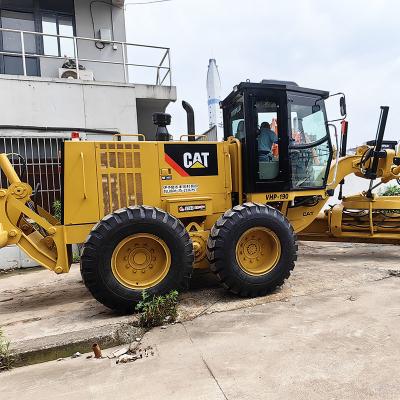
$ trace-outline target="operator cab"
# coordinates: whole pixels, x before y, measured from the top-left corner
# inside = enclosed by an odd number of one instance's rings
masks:
[[[223,111],[225,139],[232,136],[240,140],[242,147],[244,192],[251,193],[295,191],[325,188],[333,153],[328,126],[324,100],[329,97],[329,92],[299,87],[295,82],[264,80],[260,83],[241,82],[221,104]]]

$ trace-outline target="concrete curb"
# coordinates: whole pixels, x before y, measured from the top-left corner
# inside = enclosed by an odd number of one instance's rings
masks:
[[[91,351],[93,343],[99,343],[100,347],[104,349],[132,342],[138,337],[142,337],[145,331],[144,329],[137,326],[137,322],[131,323],[120,323],[72,332],[65,334],[55,335],[43,338],[28,340],[13,344],[12,350],[12,354],[15,360],[13,366],[18,367],[40,363],[70,356],[76,352],[86,353]]]

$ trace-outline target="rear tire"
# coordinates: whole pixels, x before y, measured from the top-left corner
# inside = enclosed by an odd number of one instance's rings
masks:
[[[208,240],[207,253],[211,269],[217,276],[224,287],[234,293],[244,297],[253,297],[265,295],[283,284],[293,270],[297,256],[296,236],[290,223],[278,210],[264,204],[246,203],[227,211],[215,224]]]
[[[194,255],[191,239],[182,223],[177,219],[159,208],[140,206],[136,206],[119,210],[105,217],[93,228],[84,245],[81,260],[81,272],[84,283],[95,298],[104,305],[114,310],[122,312],[133,312],[136,304],[141,298],[144,289],[150,295],[163,295],[174,289],[182,291],[188,288],[193,266]]]

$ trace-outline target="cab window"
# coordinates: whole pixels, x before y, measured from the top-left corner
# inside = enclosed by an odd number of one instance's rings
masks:
[[[276,101],[270,100],[258,100],[255,104],[257,128],[256,137],[258,168],[258,180],[266,180],[275,179],[279,174],[279,161],[278,138],[278,105]]]
[[[244,110],[244,106],[243,97],[241,97],[230,111],[230,135],[240,140],[245,140],[245,131]]]
[[[321,105],[317,105],[315,99],[307,101],[303,99],[294,100],[291,105],[291,123],[290,156],[292,176],[292,188],[319,187],[323,187],[325,184],[327,172],[330,162],[330,145],[329,135],[326,124],[325,111]]]

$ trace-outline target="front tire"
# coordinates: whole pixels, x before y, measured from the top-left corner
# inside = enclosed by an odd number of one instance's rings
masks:
[[[93,228],[84,245],[81,260],[81,273],[85,285],[96,299],[109,308],[122,312],[133,312],[137,302],[141,300],[142,293],[145,289],[150,296],[165,294],[174,289],[183,290],[188,288],[193,266],[194,254],[191,240],[183,224],[177,219],[161,209],[143,206],[136,206],[119,210],[105,217]]]
[[[290,223],[279,211],[267,205],[251,203],[245,203],[227,211],[214,225],[209,238],[207,252],[211,269],[217,276],[224,287],[234,293],[244,297],[253,297],[265,295],[283,284],[293,270],[297,256],[296,236]]]

